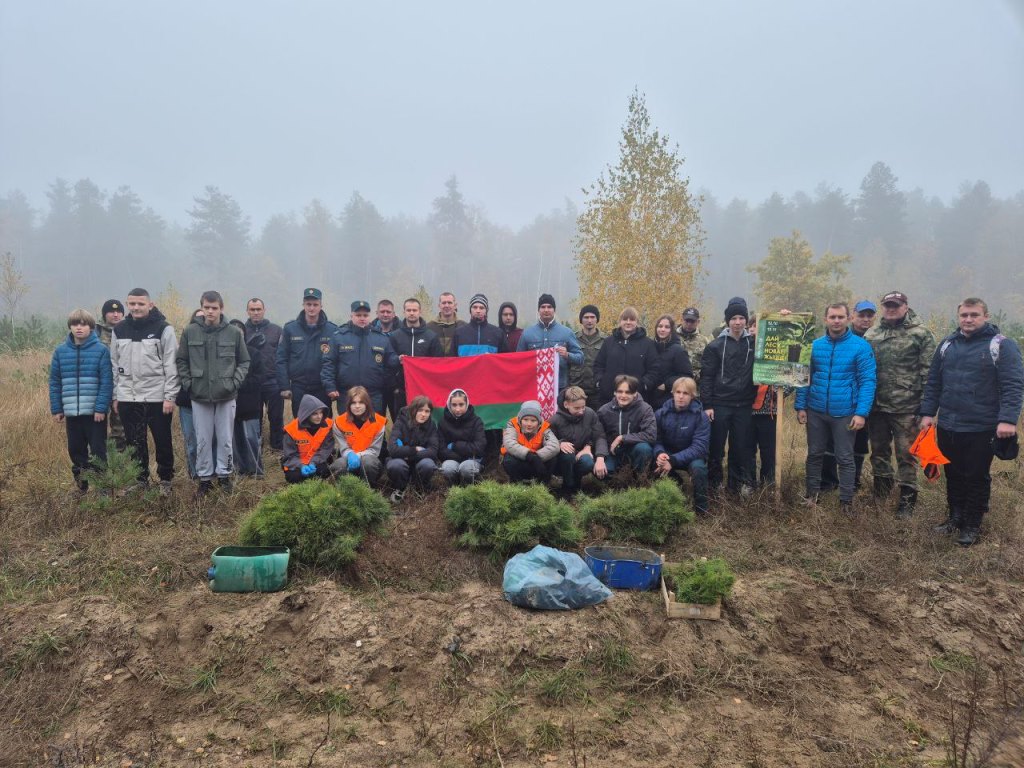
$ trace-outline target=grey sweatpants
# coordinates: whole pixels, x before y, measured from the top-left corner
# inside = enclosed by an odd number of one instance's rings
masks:
[[[839,472],[839,493],[841,502],[852,501],[855,490],[855,474],[854,445],[856,432],[847,428],[852,416],[833,417],[811,410],[807,410],[807,433],[808,453],[806,463],[806,483],[808,497],[816,496],[820,490],[822,465],[823,459],[829,447],[830,434],[834,445],[834,453]]]
[[[214,454],[216,458],[216,476],[225,478],[233,473],[233,442],[236,401],[233,399],[225,402],[213,403],[192,402],[193,416],[197,445],[196,474],[199,479],[210,479],[214,474]]]

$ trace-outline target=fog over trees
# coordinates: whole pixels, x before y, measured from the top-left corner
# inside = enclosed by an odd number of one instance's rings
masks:
[[[350,300],[389,298],[397,302],[424,289],[429,297],[451,289],[464,303],[473,292],[487,293],[494,305],[507,299],[518,303],[522,319],[531,320],[538,294],[553,292],[565,317],[578,293],[572,251],[579,210],[568,197],[561,208],[539,213],[530,224],[515,230],[492,220],[454,175],[440,183],[427,218],[382,215],[374,203],[355,190],[342,210],[331,210],[316,198],[254,223],[229,192],[212,185],[196,192],[192,205],[179,219],[159,214],[128,186],[105,191],[88,179],[56,179],[47,186],[47,206],[34,209],[23,192],[14,189],[0,198],[0,253],[9,253],[30,287],[19,311],[58,315],[77,305],[96,308],[105,298],[122,297],[137,284],[158,295],[172,285],[188,302],[209,287],[223,291],[232,315],[242,315],[246,298],[257,295],[266,299],[270,316],[282,321],[297,312],[301,289],[310,284],[324,289],[328,312],[344,320]],[[875,298],[896,287],[907,292],[918,311],[948,314],[964,294],[981,294],[993,308],[1018,318],[1024,316],[1024,191],[1004,200],[994,197],[984,180],[965,183],[953,200],[942,200],[921,189],[903,189],[895,170],[881,160],[868,168],[858,190],[845,190],[823,184],[810,191],[771,195],[766,200],[719,199],[711,189],[702,190],[701,217],[706,236],[701,308],[712,318],[730,295],[752,295],[757,276],[745,268],[768,257],[770,240],[800,232],[816,254],[850,255],[846,282],[855,298]]]

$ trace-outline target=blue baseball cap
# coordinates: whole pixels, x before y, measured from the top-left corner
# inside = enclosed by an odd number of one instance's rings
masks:
[[[872,302],[868,300],[862,300],[855,305],[854,310],[855,313],[859,313],[865,311],[869,311],[877,313],[877,309],[876,305]]]

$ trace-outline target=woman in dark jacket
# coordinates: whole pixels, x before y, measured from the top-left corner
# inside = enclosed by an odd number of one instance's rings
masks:
[[[441,471],[449,484],[472,484],[478,480],[487,445],[484,424],[469,402],[468,394],[463,389],[455,389],[448,396],[446,407],[438,425],[439,433],[439,457],[441,461]]]
[[[390,482],[395,489],[390,498],[395,504],[402,500],[414,468],[417,481],[424,488],[428,487],[431,479],[437,468],[439,441],[438,430],[431,418],[432,406],[428,397],[421,395],[414,398],[409,405],[400,410],[388,441],[389,459],[386,467]]]
[[[656,411],[670,398],[674,383],[680,377],[694,378],[688,351],[683,348],[675,329],[675,322],[671,315],[660,316],[655,325],[655,345],[658,352],[660,377],[656,387],[649,391],[646,399]]]
[[[697,514],[704,515],[708,514],[707,483],[707,460],[711,430],[710,421],[700,401],[696,399],[697,384],[691,377],[680,377],[675,382],[671,391],[671,399],[665,402],[656,414],[658,440],[654,447],[655,463],[655,474],[659,476],[670,476],[678,482],[681,478],[676,470],[683,470],[690,474],[693,482],[694,504]]]
[[[598,398],[602,405],[613,399],[616,376],[629,375],[638,380],[641,394],[646,396],[649,391],[656,388],[660,380],[659,357],[654,341],[647,337],[645,329],[638,324],[639,316],[635,308],[627,306],[620,315],[618,328],[603,342],[594,364],[594,378],[598,386]]]
[[[234,427],[234,458],[237,470],[240,475],[263,477],[264,471],[262,460],[262,403],[261,392],[264,375],[264,357],[262,350],[266,343],[266,338],[262,332],[257,330],[244,341],[250,356],[250,368],[237,393]],[[246,328],[242,321],[233,318],[229,324],[238,327],[245,338]]]

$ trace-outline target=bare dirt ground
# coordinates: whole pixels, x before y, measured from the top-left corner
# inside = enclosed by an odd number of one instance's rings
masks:
[[[720,504],[713,516],[676,533],[663,549],[669,559],[721,554],[740,576],[719,623],[665,619],[659,593],[619,592],[606,604],[573,613],[530,612],[501,599],[501,567],[482,554],[458,549],[442,512],[443,492],[405,501],[404,512],[363,544],[359,560],[344,574],[297,571],[284,591],[272,594],[214,594],[203,577],[213,547],[233,542],[238,521],[280,479],[242,482],[234,494],[197,506],[180,480],[172,501],[128,497],[113,512],[91,512],[72,497],[61,428],[46,421],[38,355],[0,361],[0,766],[571,766],[638,765],[711,766],[942,766],[973,715],[968,765],[1024,766],[1021,702],[1024,679],[1024,524],[1019,511],[1024,480],[1018,467],[1001,467],[984,543],[965,552],[929,530],[942,514],[940,485],[926,488],[919,516],[905,526],[864,495],[857,519],[841,519],[832,500],[811,511],[767,498]]]

